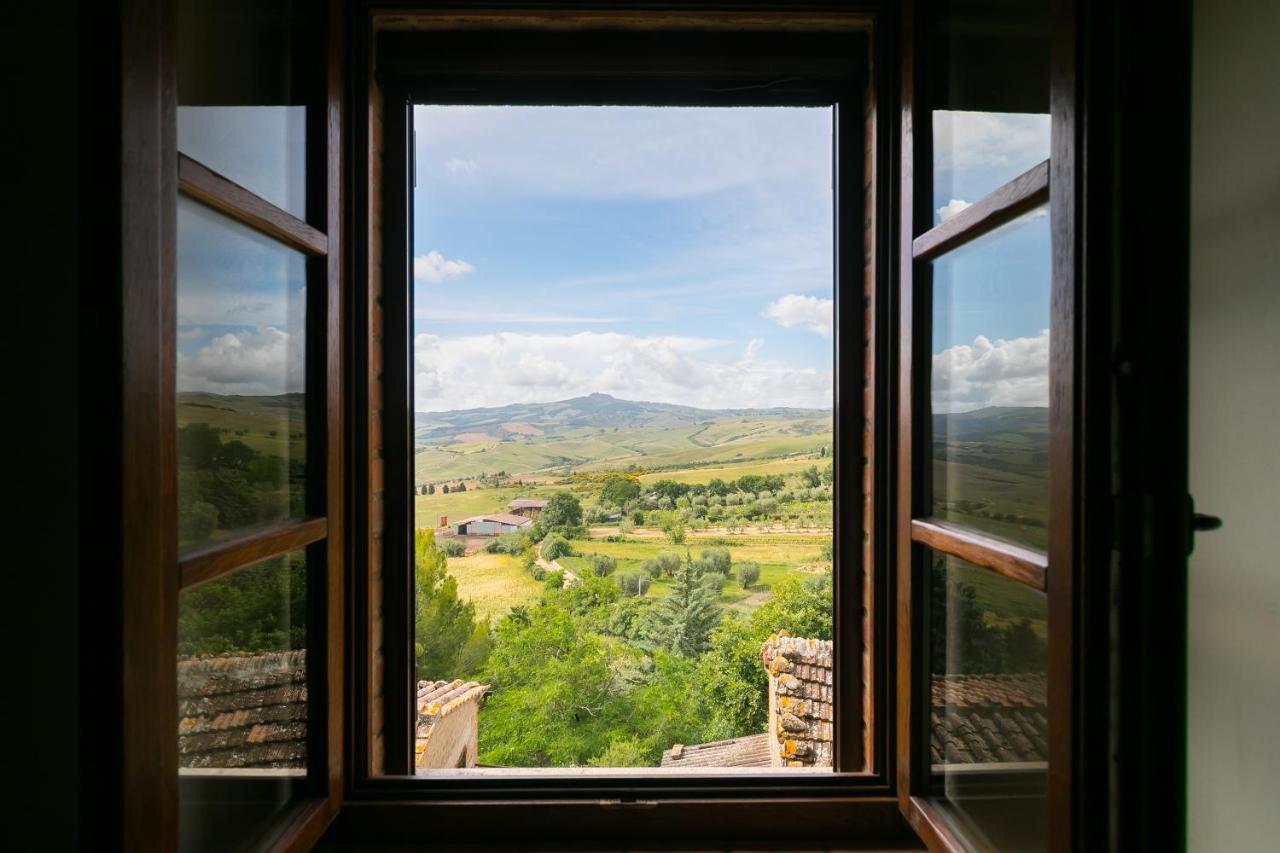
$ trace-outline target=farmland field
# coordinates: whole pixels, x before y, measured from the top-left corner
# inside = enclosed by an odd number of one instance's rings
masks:
[[[532,603],[538,599],[542,586],[527,573],[518,558],[500,554],[481,553],[449,560],[450,573],[457,579],[459,599],[475,604],[477,618],[495,620],[506,614],[513,607]]]

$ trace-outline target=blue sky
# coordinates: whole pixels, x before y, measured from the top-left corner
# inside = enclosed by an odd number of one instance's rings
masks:
[[[417,182],[414,203],[417,409],[431,410],[561,399],[600,390],[621,397],[706,406],[831,406],[832,284],[831,113],[830,109],[751,109],[591,107],[421,107],[416,108]]]

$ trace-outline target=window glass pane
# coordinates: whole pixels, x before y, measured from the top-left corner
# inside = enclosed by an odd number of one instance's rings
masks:
[[[1047,602],[1045,594],[957,558],[931,552],[929,661],[931,682],[930,735],[929,749],[934,788],[969,825],[970,835],[977,848],[1010,851],[1042,850],[1046,847],[1047,709]]]
[[[415,561],[418,696],[417,767],[422,774],[461,766],[496,775],[528,768],[575,768],[576,774],[662,772],[829,773],[833,763],[832,528],[833,267],[832,110],[828,108],[416,107],[417,183],[414,195],[414,383],[418,548]]]
[[[306,218],[306,90],[313,76],[308,67],[305,32],[292,0],[182,0],[178,5],[178,150],[300,218]]]
[[[178,651],[180,846],[183,851],[256,849],[268,840],[276,816],[303,790],[307,768],[306,555],[301,550],[257,564],[179,594]]]
[[[931,67],[934,192],[933,199],[934,223],[940,222],[1049,157],[1050,122],[1049,113],[1050,4],[1045,0],[1015,0],[994,5],[972,0],[950,0],[939,5],[929,58]]]
[[[1043,549],[1047,546],[1048,493],[1049,313],[1051,270],[1049,216],[1043,207],[938,259],[931,266],[933,296],[931,381],[934,515]]]
[[[177,399],[180,547],[192,547],[264,525],[304,515],[305,444],[304,378],[305,256],[278,244],[196,202],[178,198],[177,283]]]

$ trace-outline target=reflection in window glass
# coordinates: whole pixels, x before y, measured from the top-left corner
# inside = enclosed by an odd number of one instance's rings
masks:
[[[307,767],[306,552],[297,551],[255,565],[182,592],[179,598],[178,639],[178,673],[180,848],[185,851],[254,849],[263,844],[276,816],[302,791]]]
[[[933,199],[934,223],[941,222],[1049,157],[1050,127],[1049,110],[1050,4],[1045,0],[1015,0],[994,5],[973,0],[942,0],[937,9],[937,25],[929,52],[933,143]]]
[[[177,274],[177,401],[180,546],[189,548],[261,526],[304,515],[305,446],[304,375],[305,359],[305,256],[271,241],[196,202],[180,197],[178,205]]]
[[[1048,497],[1049,311],[1051,272],[1049,217],[1046,208],[1040,208],[1014,222],[940,257],[931,266],[933,295],[931,392],[933,457],[933,515],[1043,549],[1047,546]]]
[[[954,557],[931,553],[929,654],[931,679],[930,738],[929,749],[935,792],[944,796],[957,813],[971,823],[970,830],[982,849],[1029,851],[1046,849],[1045,787],[1048,755],[1047,708],[1047,600],[1045,594]]]
[[[306,16],[295,11],[294,0],[181,0],[178,4],[178,105],[177,116],[178,150],[299,218],[306,219],[305,166],[308,87],[315,78],[303,49],[306,33],[300,29]]]
[[[460,767],[702,770],[729,767],[762,773],[829,773],[833,763],[832,534],[833,269],[831,108],[452,107],[417,106],[417,181],[414,197],[414,377],[417,552],[415,556],[417,709],[416,767],[422,773]]]

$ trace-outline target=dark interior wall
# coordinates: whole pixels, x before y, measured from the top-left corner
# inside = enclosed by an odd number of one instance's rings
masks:
[[[3,601],[6,764],[11,773],[4,842],[12,849],[73,850],[79,843],[80,688],[79,683],[79,513],[80,479],[78,378],[80,317],[77,296],[77,74],[77,3],[71,0],[7,6],[0,22],[0,65],[5,95],[0,136],[4,168],[4,299],[2,335],[5,423]]]

